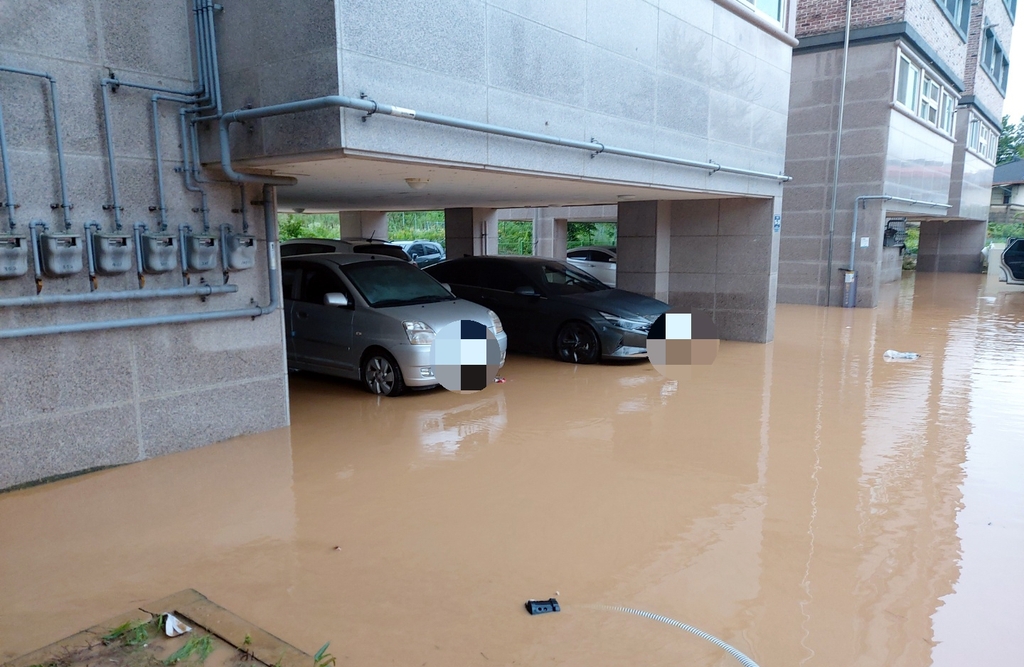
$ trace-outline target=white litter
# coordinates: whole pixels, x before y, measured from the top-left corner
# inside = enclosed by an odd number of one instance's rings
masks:
[[[921,356],[917,353],[911,352],[902,352],[890,349],[883,353],[883,358],[888,361],[905,360],[912,360],[917,359]]]
[[[167,614],[165,624],[165,633],[167,637],[175,637],[192,631],[192,628],[183,623],[183,622],[171,614]]]

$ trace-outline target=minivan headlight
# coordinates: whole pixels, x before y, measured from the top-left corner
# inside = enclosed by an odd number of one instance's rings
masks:
[[[433,343],[435,339],[435,332],[430,326],[421,321],[404,321],[403,326],[411,344],[416,345],[429,345]]]
[[[614,325],[620,328],[633,331],[644,332],[648,332],[651,326],[651,322],[640,319],[633,319],[619,316],[605,312],[600,312],[601,315]]]
[[[487,310],[488,314],[491,320],[493,329],[496,334],[503,332],[503,326],[497,314],[491,310]]]

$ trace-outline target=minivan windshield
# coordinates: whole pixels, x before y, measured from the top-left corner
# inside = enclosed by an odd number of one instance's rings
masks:
[[[349,280],[370,306],[376,308],[419,304],[455,300],[454,296],[439,283],[417,267],[403,262],[381,261],[370,261],[347,265],[341,268]]]
[[[565,295],[595,292],[609,289],[609,287],[587,273],[564,264],[552,262],[541,265],[541,271],[545,288],[553,295]]]

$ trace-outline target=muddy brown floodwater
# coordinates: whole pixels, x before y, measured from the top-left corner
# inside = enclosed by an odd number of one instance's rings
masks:
[[[981,276],[921,275],[887,287],[877,310],[779,306],[773,344],[723,343],[713,366],[694,367],[678,382],[664,379],[647,363],[585,367],[514,355],[501,373],[509,380],[472,396],[437,391],[379,400],[349,383],[305,374],[292,377],[292,428],[0,495],[0,661],[56,640],[138,604],[190,587],[311,654],[328,639],[340,665],[735,665],[721,650],[668,625],[597,608],[613,604],[645,609],[695,625],[735,646],[765,667],[1020,664],[1024,603],[1024,294],[988,294]],[[558,596],[563,612],[531,618],[522,607],[525,599]],[[884,362],[881,354],[889,348],[923,355],[913,362]]]

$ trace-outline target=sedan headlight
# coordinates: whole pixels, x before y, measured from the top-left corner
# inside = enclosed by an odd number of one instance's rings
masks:
[[[503,332],[503,326],[497,314],[493,310],[488,310],[488,314],[491,320],[493,329],[495,334]]]
[[[435,332],[430,326],[423,322],[419,321],[404,321],[403,326],[411,344],[416,345],[429,345],[433,343],[435,339]]]
[[[620,316],[605,312],[600,312],[601,315],[614,325],[620,328],[632,331],[642,332],[646,333],[650,330],[651,322],[641,319],[633,319]]]

